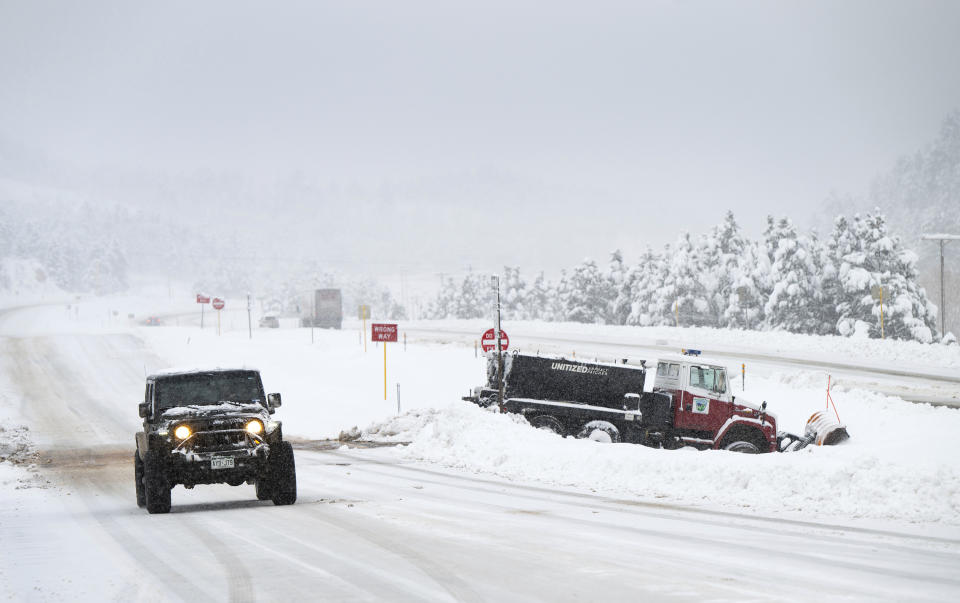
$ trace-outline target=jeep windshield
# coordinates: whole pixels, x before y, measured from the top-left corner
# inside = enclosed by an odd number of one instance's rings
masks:
[[[157,406],[160,410],[174,407],[193,405],[212,405],[225,401],[263,404],[264,398],[261,382],[257,373],[247,372],[212,372],[180,375],[172,376],[157,380],[155,393]]]

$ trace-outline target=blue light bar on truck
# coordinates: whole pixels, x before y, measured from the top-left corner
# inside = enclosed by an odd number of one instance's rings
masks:
[[[684,355],[696,356],[700,356],[701,354],[701,350],[691,349],[682,349],[681,352]]]

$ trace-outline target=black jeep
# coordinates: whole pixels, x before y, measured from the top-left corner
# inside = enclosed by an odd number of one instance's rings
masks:
[[[259,372],[251,369],[215,369],[157,373],[147,377],[144,401],[139,404],[139,415],[144,419],[143,430],[136,434],[135,477],[137,504],[152,513],[168,513],[171,506],[171,488],[179,483],[189,489],[198,484],[226,483],[235,487],[244,483],[255,485],[257,500],[271,500],[278,505],[294,504],[297,494],[293,447],[282,438],[281,422],[269,418],[281,404],[281,394],[273,393],[265,396]]]

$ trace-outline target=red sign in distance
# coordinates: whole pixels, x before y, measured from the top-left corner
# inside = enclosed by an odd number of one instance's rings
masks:
[[[496,336],[495,329],[491,328],[484,332],[481,338],[481,347],[484,352],[488,352],[496,349]],[[506,351],[509,345],[509,339],[507,333],[502,330],[500,331],[501,337],[501,351]]]
[[[205,304],[210,303],[210,298],[206,296],[200,295],[202,294],[197,294],[196,298],[196,302],[199,304]]]
[[[379,342],[398,342],[398,324],[376,323],[372,323],[371,340]]]
[[[219,311],[223,309],[225,305],[224,300],[223,300],[219,298],[213,298],[212,303],[213,308]]]

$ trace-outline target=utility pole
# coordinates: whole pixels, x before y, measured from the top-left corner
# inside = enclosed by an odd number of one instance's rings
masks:
[[[940,264],[940,323],[941,331],[940,330],[941,339],[945,334],[945,317],[946,313],[945,304],[944,273],[944,246],[947,241],[954,240],[960,240],[960,235],[942,234],[923,234],[921,238],[925,240],[935,240],[939,242]]]
[[[495,275],[491,277],[491,282],[496,291],[496,341],[498,373],[498,405],[501,412],[503,412],[504,382],[504,366],[501,341],[501,310],[500,291],[499,287],[500,281],[499,276]]]
[[[247,301],[248,323],[248,338],[252,340],[252,329],[251,306],[251,297],[249,292],[247,295]]]

